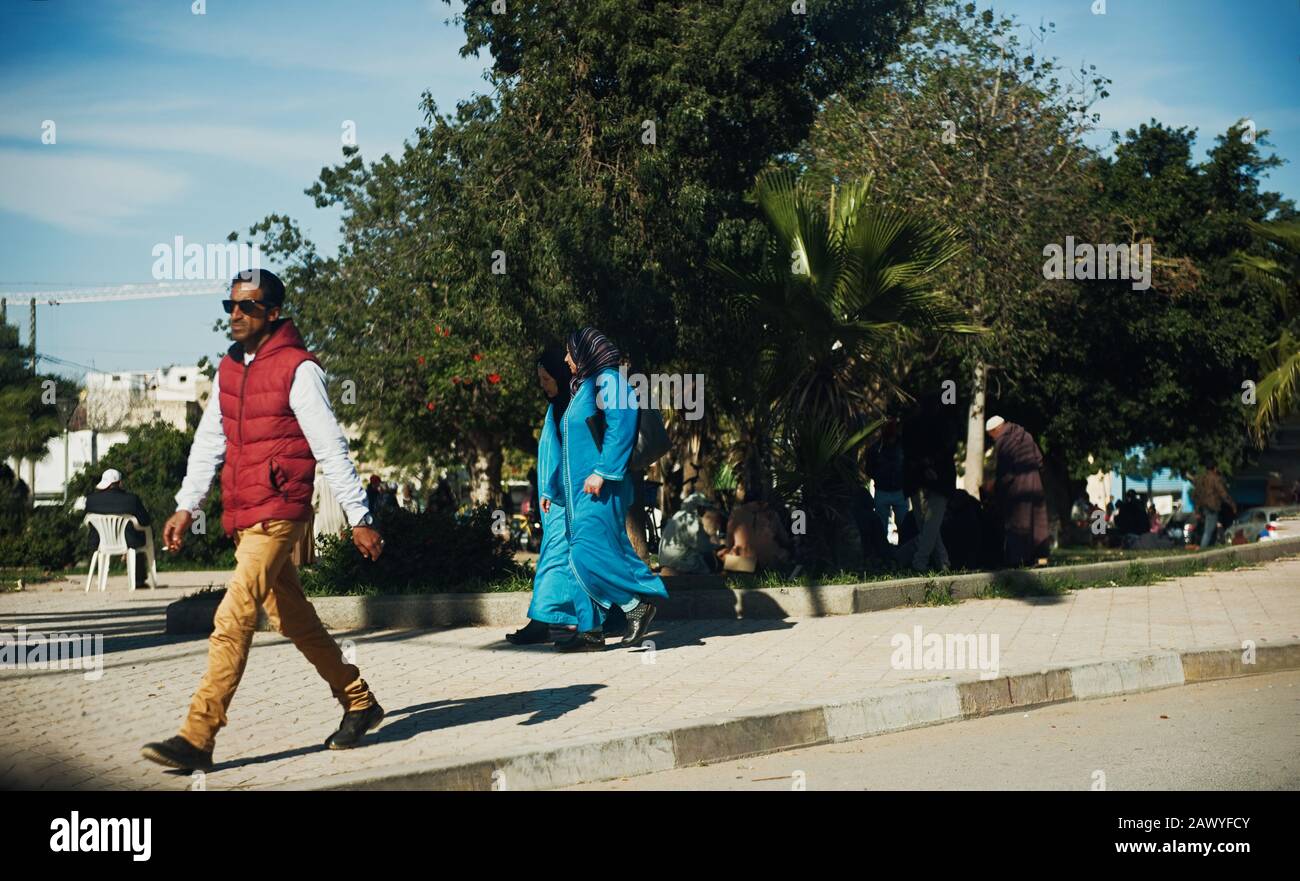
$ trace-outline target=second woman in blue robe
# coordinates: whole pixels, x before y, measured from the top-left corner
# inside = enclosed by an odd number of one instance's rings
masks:
[[[569,403],[571,373],[565,360],[565,349],[558,345],[543,353],[537,361],[538,381],[549,402],[538,439],[537,472],[541,510],[542,539],[533,584],[533,593],[528,612],[529,625],[505,637],[515,645],[528,645],[550,641],[552,628],[574,629],[576,624],[575,600],[580,594],[569,568],[569,546],[566,521],[562,507],[552,502],[545,492],[547,477],[557,471],[560,448],[558,426]]]
[[[664,584],[636,554],[626,533],[626,514],[633,501],[633,484],[626,469],[636,442],[638,398],[618,368],[621,355],[608,339],[591,327],[570,336],[567,347],[569,366],[573,373],[572,398],[560,422],[560,455],[549,473],[538,472],[542,496],[563,505],[569,545],[569,569],[581,593],[575,605],[577,632],[573,638],[555,644],[562,651],[596,651],[604,647],[602,624],[607,610],[616,605],[625,612],[629,623],[623,645],[636,645],[645,635],[656,612],[654,600],[668,598]]]

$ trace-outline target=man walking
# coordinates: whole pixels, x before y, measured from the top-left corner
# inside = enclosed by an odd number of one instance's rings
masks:
[[[86,497],[85,512],[89,514],[134,515],[141,528],[151,526],[150,516],[139,496],[123,489],[121,473],[115,469],[106,469],[94,491]],[[146,553],[142,550],[145,546],[145,533],[128,524],[124,535],[126,544],[136,555],[135,587],[143,587],[147,582],[149,573]],[[89,548],[92,553],[99,547],[99,532],[92,527],[89,531]]]
[[[1204,526],[1200,547],[1205,548],[1212,546],[1216,539],[1221,510],[1235,511],[1236,507],[1216,464],[1212,464],[1207,467],[1194,479],[1191,497],[1194,507],[1203,512]]]
[[[949,499],[953,495],[956,485],[955,455],[956,451],[956,436],[949,408],[934,394],[920,401],[902,428],[904,492],[911,498],[912,513],[919,531],[916,538],[898,547],[896,559],[918,572],[950,569],[951,563],[942,535],[942,527]]]
[[[896,530],[901,532],[904,517],[908,511],[908,504],[904,492],[904,452],[898,438],[898,419],[890,418],[884,424],[880,438],[871,448],[868,454],[867,470],[874,483],[874,507],[887,536],[889,531],[891,512]]]
[[[267,270],[243,272],[232,281],[231,298],[223,301],[234,343],[219,365],[218,393],[212,396],[197,429],[175,513],[164,526],[164,543],[170,551],[178,551],[220,464],[224,529],[236,542],[236,568],[214,619],[207,668],[178,735],[143,747],[144,758],[181,770],[211,769],[215,735],[227,723],[227,710],[244,671],[260,605],[326,681],[345,710],[340,726],[324,743],[331,749],[351,748],[380,723],[385,714],[356,667],[347,663],[305,596],[289,555],[308,527],[316,462],[353,527],[353,541],[364,558],[375,560],[382,552],[383,540],[373,526],[357,474],[347,455],[347,442],[330,407],[321,368],[290,320],[279,317],[286,289],[280,279]]]

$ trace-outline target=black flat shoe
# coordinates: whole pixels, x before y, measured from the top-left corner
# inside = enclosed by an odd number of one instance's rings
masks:
[[[626,613],[628,624],[625,639],[620,643],[620,647],[630,647],[638,645],[646,635],[657,610],[654,605],[642,600],[636,607]]]
[[[327,738],[323,745],[331,749],[348,749],[358,746],[363,735],[379,725],[385,714],[381,706],[377,702],[365,710],[346,711],[337,731]]]
[[[577,633],[565,639],[559,640],[555,643],[555,650],[562,652],[577,652],[602,651],[605,646],[604,636],[601,630]]]
[[[506,635],[506,640],[515,645],[531,645],[550,641],[550,624],[530,619],[529,623],[519,630]]]
[[[627,620],[626,615],[618,605],[611,605],[606,612],[603,628],[604,634],[608,637],[618,637],[626,634],[627,624]]]
[[[186,771],[209,771],[213,766],[211,750],[206,751],[198,749],[182,737],[178,735],[164,741],[149,743],[142,748],[142,756],[149,760],[168,767]]]

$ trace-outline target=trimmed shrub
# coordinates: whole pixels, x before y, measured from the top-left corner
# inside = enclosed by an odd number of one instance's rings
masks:
[[[463,515],[431,511],[418,513],[397,509],[384,512],[381,528],[386,547],[377,562],[363,559],[349,537],[321,536],[316,563],[301,572],[304,589],[312,595],[359,595],[437,592],[474,592],[486,590],[519,589],[531,581],[531,570],[514,563],[512,545],[492,533],[493,512],[484,506]]]
[[[48,570],[62,569],[73,564],[85,547],[84,530],[79,516],[63,512],[62,508],[41,506],[32,510],[26,518],[20,531],[0,535],[0,567],[38,567]]]

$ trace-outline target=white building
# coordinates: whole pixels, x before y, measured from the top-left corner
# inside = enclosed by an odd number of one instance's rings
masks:
[[[185,430],[189,418],[200,414],[211,393],[212,381],[196,366],[174,366],[154,371],[127,371],[112,373],[88,372],[85,381],[85,400],[87,426],[103,431],[134,427],[160,420],[179,430]]]
[[[85,466],[94,466],[109,448],[128,439],[130,429],[160,421],[184,432],[191,415],[197,420],[212,391],[212,381],[195,365],[147,371],[87,372],[78,409],[65,433],[52,439],[47,445],[45,456],[35,463],[34,491],[38,502],[56,503],[62,501],[68,480]],[[19,461],[10,458],[8,463],[23,481],[32,481],[32,463],[26,459]]]

